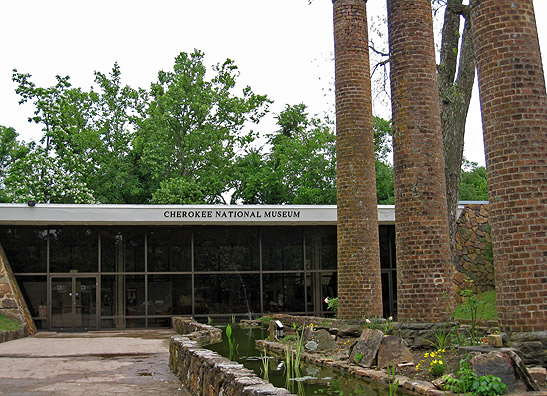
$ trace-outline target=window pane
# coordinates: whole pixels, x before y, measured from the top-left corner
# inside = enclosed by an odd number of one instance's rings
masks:
[[[0,228],[0,241],[4,249],[13,272],[16,273],[46,273],[47,269],[47,230],[44,228],[35,228],[19,227],[3,228]]]
[[[192,314],[191,275],[151,275],[148,279],[148,294],[149,302],[148,315],[169,315]]]
[[[109,228],[101,230],[101,271],[106,272],[144,272],[144,231],[130,228]]]
[[[195,314],[220,314],[245,313],[250,314],[260,312],[260,296],[259,275],[196,275],[195,280]]]
[[[262,241],[262,250],[263,270],[303,270],[303,244],[302,229],[299,227],[265,227],[261,229]]]
[[[259,269],[259,236],[257,227],[200,227],[195,229],[194,235],[195,257],[195,271],[247,271]]]
[[[151,272],[191,272],[191,232],[188,228],[178,228],[154,228],[149,230],[147,243],[148,247],[148,271]]]
[[[50,272],[69,272],[73,270],[80,272],[98,272],[98,233],[96,229],[80,227],[63,227],[50,230]]]
[[[304,274],[263,274],[264,301],[264,310],[270,312],[303,312],[305,307],[304,294]]]
[[[23,296],[29,308],[32,317],[36,318],[37,317],[45,321],[47,318],[47,276],[17,276],[16,279],[20,287]]]
[[[323,227],[314,227],[306,228],[305,232],[306,244],[306,261],[308,270],[320,270],[324,269],[337,270],[337,233],[336,226],[325,226]]]
[[[101,277],[101,316],[117,316],[121,318],[125,315],[130,316],[145,316],[145,288],[144,275],[107,275]],[[125,325],[121,319],[118,323],[118,328],[123,328]]]
[[[385,226],[379,226],[380,252],[381,269],[385,269],[390,268],[395,268],[395,226],[391,225]]]

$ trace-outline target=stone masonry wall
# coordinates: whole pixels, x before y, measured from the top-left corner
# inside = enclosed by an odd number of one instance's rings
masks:
[[[36,333],[36,328],[31,316],[29,310],[16,281],[3,248],[0,243],[0,313],[9,318],[22,322],[24,327],[28,328],[28,334],[32,334]]]
[[[478,203],[476,204],[466,204],[464,209],[457,222],[457,229],[455,241],[455,247],[454,280],[457,295],[461,291],[467,289],[472,289],[476,294],[495,289],[495,283],[494,268],[492,252],[492,239],[490,231],[489,218],[489,207],[488,203]],[[472,283],[466,282],[466,278],[472,280]]]

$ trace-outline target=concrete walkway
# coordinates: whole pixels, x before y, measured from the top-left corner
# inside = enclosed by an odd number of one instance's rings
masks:
[[[168,349],[170,336],[174,334],[171,330],[151,330],[106,331],[82,333],[53,333],[41,332],[37,335],[0,344],[0,395],[154,395],[175,395],[190,396],[175,376],[169,372],[168,364],[169,354]]]

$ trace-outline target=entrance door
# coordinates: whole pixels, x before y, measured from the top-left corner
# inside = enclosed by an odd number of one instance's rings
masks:
[[[97,287],[97,276],[92,276],[71,275],[69,276],[57,276],[51,278],[51,314],[50,321],[52,330],[78,331],[91,330],[97,329],[97,302],[98,298]]]

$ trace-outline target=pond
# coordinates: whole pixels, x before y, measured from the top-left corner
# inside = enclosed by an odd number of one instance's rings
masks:
[[[255,340],[267,338],[267,330],[263,328],[245,329],[236,324],[231,324],[233,345],[231,359],[242,364],[247,368],[256,372],[261,378],[265,378],[275,386],[284,388],[300,396],[325,395],[359,395],[382,396],[389,395],[389,389],[385,386],[339,372],[333,371],[326,368],[303,362],[299,372],[286,369],[283,359],[270,354],[266,357],[264,351],[257,350],[255,346]],[[226,333],[226,325],[214,326],[223,329],[223,342],[205,347],[226,357],[230,357],[230,348]],[[413,395],[399,388],[396,395]],[[267,378],[263,375],[267,366]],[[288,370],[293,372],[288,374]]]

